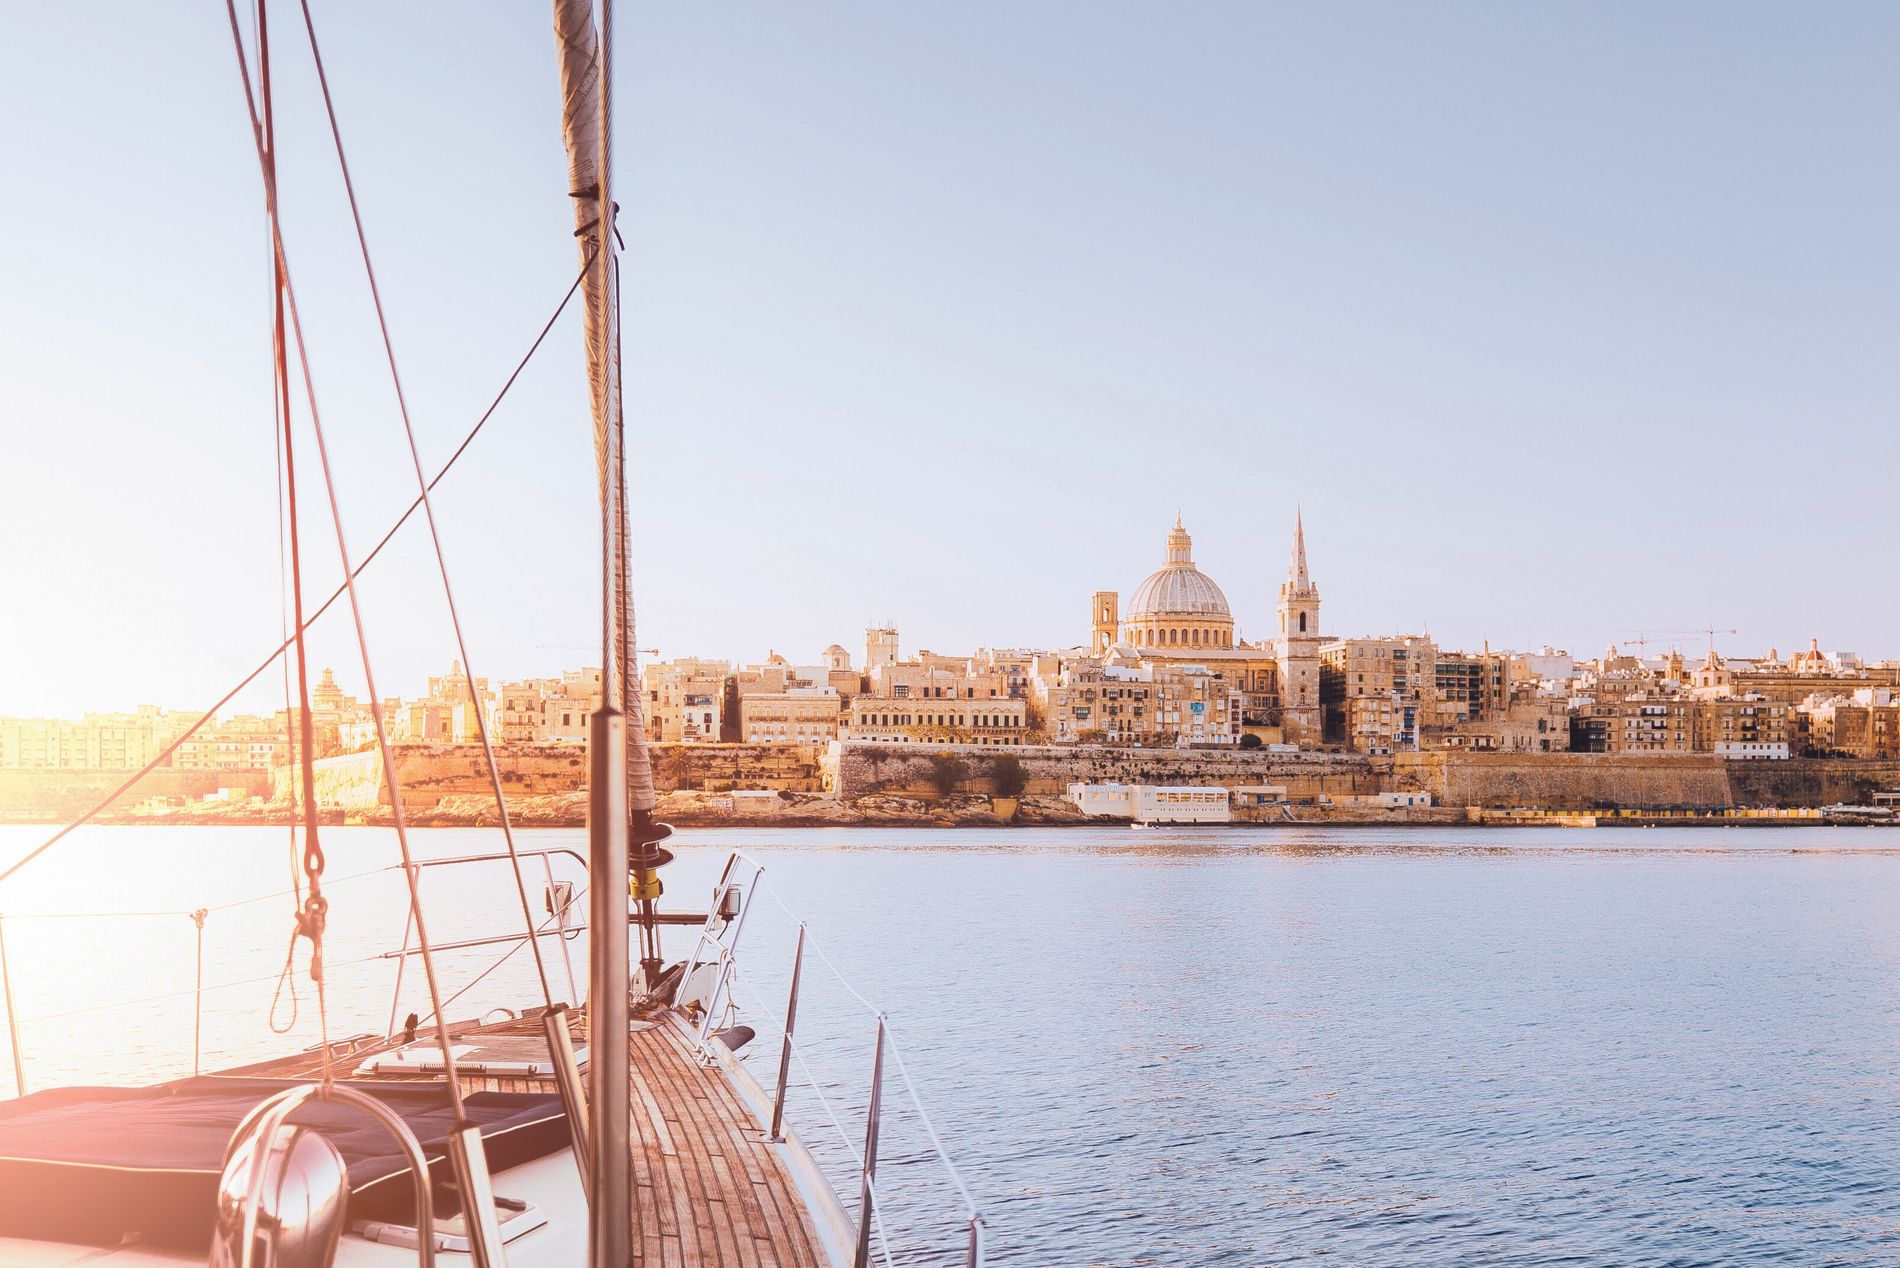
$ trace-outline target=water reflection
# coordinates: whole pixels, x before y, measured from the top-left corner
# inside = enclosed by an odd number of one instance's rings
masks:
[[[852,981],[890,1011],[906,1059],[987,1210],[1000,1264],[1269,1263],[1321,1255],[1372,1264],[1890,1262],[1900,1257],[1900,1151],[1884,1124],[1900,1084],[1900,869],[1878,830],[1329,830],[1292,825],[1264,829],[686,832],[668,898],[698,904],[727,847],[752,848]],[[121,917],[81,936],[72,922],[25,916],[79,908],[181,912],[288,886],[282,833],[234,829],[102,829],[79,834],[0,893],[34,1079],[157,1079],[189,1067],[191,996],[118,1004],[190,985],[192,929],[183,917]],[[335,1030],[380,1029],[390,1007],[392,963],[377,956],[401,935],[402,903],[387,832],[331,832]],[[264,1022],[289,923],[287,899],[215,912],[207,923],[207,982],[206,1025],[207,1066],[252,1059],[315,1039],[309,1007],[283,1037]],[[860,1136],[872,1031],[855,1002],[819,973],[800,1008],[812,1071],[842,1132],[802,1086],[793,1101],[826,1165],[848,1178]],[[892,1233],[903,1244],[954,1245],[955,1219],[912,1112],[894,1104],[880,1185],[914,1200]],[[768,1037],[782,1007],[794,925],[777,905],[756,906],[740,1000]],[[431,885],[433,931],[443,940],[518,922],[511,880],[497,870]],[[485,981],[469,1012],[537,995],[521,955]],[[498,833],[417,833],[438,854],[499,848]],[[486,950],[444,963],[451,989],[490,963]],[[31,829],[0,829],[0,855],[21,853],[39,838]],[[529,833],[533,845],[578,843],[580,833]]]

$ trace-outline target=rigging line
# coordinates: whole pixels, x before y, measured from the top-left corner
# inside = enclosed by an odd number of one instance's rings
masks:
[[[443,1001],[443,1007],[448,1007],[491,974],[500,968],[519,950],[527,937],[517,941],[487,967]],[[554,932],[563,937],[568,937],[566,933],[559,930],[555,923],[558,919],[558,915],[550,915],[536,927],[532,940],[538,940]],[[570,901],[570,905],[585,895],[587,887],[582,885]]]
[[[267,671],[293,644],[288,637],[143,767],[38,846],[0,872],[0,884],[113,804],[151,773],[164,765],[183,744],[217,716],[218,712]],[[487,424],[538,351],[581,286],[594,259],[590,256],[554,311],[481,416],[427,486],[432,491],[448,473]],[[354,575],[360,576],[422,505],[417,497],[358,564]],[[345,593],[347,586],[340,584],[310,616],[303,628],[313,626]]]
[[[392,817],[410,897],[410,904],[431,1005],[437,1013],[436,1030],[445,1061],[445,1081],[455,1122],[466,1122],[461,1083],[452,1060],[445,1059],[452,1050],[446,1021],[441,1015],[441,994],[420,900],[418,870],[409,847],[405,814],[381,702],[377,694],[361,606],[356,591],[337,491],[314,389],[314,384],[282,236],[274,177],[262,145],[256,102],[244,60],[234,0],[225,0],[258,152],[272,239],[283,280],[283,288],[313,435],[316,443],[363,670],[377,742],[390,795]],[[320,1009],[323,1001],[323,979],[317,978]]]
[[[21,1017],[20,1024],[38,1023],[94,1013],[135,1007],[188,996],[198,993],[195,987],[124,1000],[119,1000],[76,1008],[55,1013]],[[272,973],[259,976],[206,985],[201,990],[208,992],[231,989],[274,981],[279,975]],[[384,956],[379,953],[332,964],[333,968],[356,967],[382,960]]]
[[[289,426],[287,417],[288,401],[281,389],[283,381],[276,368],[276,351],[281,349],[281,307],[278,303],[276,263],[273,253],[271,268],[273,305],[277,310],[274,323],[273,384],[273,433],[275,456],[274,469],[278,535],[279,593],[278,612],[281,644],[289,644],[287,612],[288,603],[284,479],[284,435]],[[297,824],[294,801],[287,796],[286,817],[289,868],[296,909],[302,908],[302,878],[297,866],[296,831]],[[295,760],[296,748],[288,658],[280,658],[287,744],[287,760]]]
[[[278,540],[280,645],[290,643],[287,616],[289,600],[285,492],[285,439],[291,434],[290,403],[283,345],[283,315],[277,263],[273,250],[270,261],[273,320],[273,434],[276,463],[276,500]],[[303,876],[298,866],[296,802],[293,792],[286,796],[287,858],[294,897],[293,912],[303,911]],[[280,659],[287,743],[286,765],[297,761],[296,721],[292,709],[289,658]],[[251,11],[254,44],[263,56],[264,0],[257,0]],[[274,118],[266,117],[265,146],[275,155]]]
[[[286,275],[285,261],[278,245],[274,116],[267,0],[255,0],[255,22],[258,77],[258,158],[269,196],[266,203],[273,230],[273,361],[276,380],[278,422],[282,425],[283,490],[289,546],[299,712],[286,723],[295,727],[291,755],[301,776],[303,844],[301,862],[309,892],[299,893],[290,940],[278,990],[290,978],[292,1013],[286,1028],[295,1024],[297,1004],[293,969],[299,935],[311,942],[309,973],[317,989],[320,1035],[324,1043],[323,1081],[329,1083],[327,1016],[324,997],[323,943],[328,905],[320,889],[325,860],[319,839],[314,786],[314,728],[310,713],[307,648],[304,637],[301,544],[284,318]],[[270,1022],[274,1030],[277,998],[274,994]],[[296,861],[292,864],[293,888],[297,887]]]
[[[203,910],[209,913],[219,913],[287,896],[294,891],[284,890],[271,892],[221,904],[210,904],[198,909],[181,909],[168,911],[152,910],[112,910],[83,912],[7,911],[5,919],[107,919],[151,917],[190,917],[194,910]],[[392,871],[390,866],[365,870],[335,878],[327,878],[327,884],[332,888],[342,884]]]
[[[371,296],[431,540],[435,554],[475,722],[494,796],[539,982],[546,1006],[552,1008],[554,1002],[543,955],[534,934],[535,924],[505,798],[501,776],[477,692],[476,683],[419,452],[359,208],[308,0],[299,1]]]

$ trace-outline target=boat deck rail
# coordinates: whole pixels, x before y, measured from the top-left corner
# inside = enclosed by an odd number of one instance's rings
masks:
[[[708,972],[695,1042],[705,1063],[731,1063],[715,1025],[736,1018],[732,992],[742,979],[739,950],[753,901],[765,892],[797,930],[782,1021],[778,1028],[779,1054],[773,1088],[768,1097],[762,1089],[757,1111],[768,1139],[779,1140],[787,1129],[787,1102],[794,1068],[843,1150],[858,1157],[854,1267],[868,1264],[875,1230],[882,1263],[891,1264],[890,1237],[882,1222],[886,1201],[878,1188],[877,1173],[887,1090],[894,1084],[922,1130],[925,1148],[939,1164],[956,1203],[964,1237],[960,1258],[967,1268],[977,1268],[986,1261],[986,1227],[982,1214],[918,1092],[887,1014],[857,989],[825,951],[803,918],[771,887],[765,864],[743,851],[732,851],[716,883],[707,919],[685,961],[680,999],[693,989],[695,973]],[[861,1145],[851,1137],[798,1039],[797,1022],[807,951],[862,1013],[873,1032],[873,1054]],[[851,1195],[837,1193],[842,1203]]]
[[[737,1089],[766,1143],[791,1143],[813,1162],[806,1181],[821,1186],[848,1224],[830,1229],[854,1268],[911,1261],[910,1245],[896,1258],[885,1216],[901,1209],[879,1178],[880,1149],[893,1097],[909,1112],[922,1132],[922,1150],[936,1161],[953,1202],[958,1245],[915,1246],[917,1259],[977,1268],[987,1260],[987,1229],[981,1212],[923,1101],[888,1016],[848,980],[798,913],[772,887],[765,864],[743,851],[732,851],[721,870],[704,915],[671,913],[665,923],[697,926],[676,997],[693,1018],[682,1033],[701,1065],[721,1067]],[[280,890],[214,906],[175,911],[0,912],[0,1005],[5,1008],[16,1095],[29,1091],[21,1037],[23,1027],[78,1015],[191,997],[194,1010],[193,1074],[199,1073],[203,1004],[207,992],[273,981],[278,972],[207,984],[203,974],[206,916],[284,897],[292,891]],[[16,1010],[5,932],[7,920],[130,919],[189,919],[194,926],[194,986],[25,1018]],[[748,971],[765,953],[762,948],[741,959],[741,943],[755,899],[763,892],[796,928],[783,1014],[776,1023],[777,1057],[770,1090],[760,1085],[724,1040],[723,1023],[751,1015],[734,998],[739,988],[763,1000]],[[533,939],[556,939],[570,991],[578,989],[569,944],[587,930],[585,861],[577,851],[560,847],[517,851],[520,859],[541,864],[545,912],[530,934],[520,929],[434,944],[435,951],[496,946],[501,951],[442,1001],[445,1010],[487,979]],[[808,964],[816,964],[861,1014],[874,1054],[864,1093],[861,1135],[846,1127],[854,1110],[837,1106],[813,1060],[820,1048],[800,1036],[797,1024]],[[331,963],[331,969],[393,961],[397,969],[387,1029],[332,1040],[331,1055],[351,1055],[393,1043],[405,964],[415,955],[413,910],[405,906],[405,928],[395,947]],[[854,1193],[843,1190],[798,1137],[801,1125],[826,1135],[825,1151],[852,1158]],[[494,852],[416,860],[417,875],[443,868],[509,862],[509,854]],[[398,864],[338,877],[332,886],[404,870]],[[455,1029],[480,1025],[502,1009],[491,1009]]]

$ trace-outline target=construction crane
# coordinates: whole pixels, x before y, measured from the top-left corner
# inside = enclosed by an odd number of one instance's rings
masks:
[[[1687,630],[1665,631],[1646,631],[1625,639],[1625,643],[1633,643],[1638,646],[1640,655],[1646,656],[1647,644],[1652,641],[1663,642],[1698,635],[1706,636],[1708,642],[1709,652],[1713,656],[1715,648],[1715,639],[1718,634],[1736,635],[1739,631],[1733,627],[1725,630],[1712,626]]]

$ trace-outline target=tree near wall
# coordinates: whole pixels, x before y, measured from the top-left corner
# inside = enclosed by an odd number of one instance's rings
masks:
[[[995,795],[1004,798],[1019,798],[1029,782],[1029,775],[1021,759],[1013,754],[1004,754],[992,759],[989,764],[989,775]]]
[[[690,775],[690,762],[681,745],[660,746],[656,772],[661,790],[679,790],[685,787]]]
[[[959,784],[970,776],[968,765],[961,758],[949,753],[939,753],[929,756],[927,779],[940,798],[948,798],[955,793]]]

